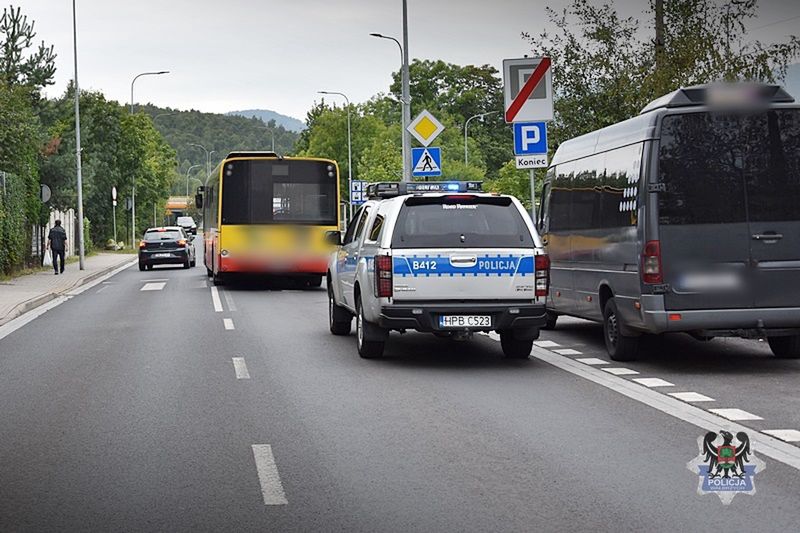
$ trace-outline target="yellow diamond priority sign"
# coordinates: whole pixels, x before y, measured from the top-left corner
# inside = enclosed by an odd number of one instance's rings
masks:
[[[409,125],[407,129],[423,146],[429,146],[432,141],[444,130],[444,126],[427,110],[423,110]]]

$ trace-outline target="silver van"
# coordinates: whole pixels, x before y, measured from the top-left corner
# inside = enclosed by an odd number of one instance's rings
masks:
[[[702,339],[724,336],[767,339],[776,357],[800,358],[800,108],[782,88],[772,85],[707,85],[682,88],[652,102],[636,117],[568,141],[558,147],[546,176],[537,224],[552,262],[547,328],[554,328],[559,315],[569,315],[602,322],[609,356],[615,360],[635,359],[641,333],[685,332]]]

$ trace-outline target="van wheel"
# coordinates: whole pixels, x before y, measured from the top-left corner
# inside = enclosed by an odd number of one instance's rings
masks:
[[[775,357],[789,359],[795,359],[800,358],[800,335],[789,335],[791,336],[768,337],[768,343]]]
[[[639,337],[623,335],[621,331],[621,319],[618,314],[616,303],[614,298],[610,298],[605,305],[603,326],[604,336],[607,351],[611,359],[615,361],[632,361],[637,358],[637,354],[639,342]]]
[[[347,335],[351,332],[352,317],[351,313],[344,308],[335,303],[333,291],[329,283],[328,285],[329,317],[329,327],[332,334],[342,336]]]
[[[528,359],[532,350],[533,343],[533,339],[527,340],[522,340],[515,338],[513,330],[500,331],[501,346],[505,357],[511,359]]]
[[[385,345],[385,341],[381,341],[367,340],[371,333],[378,333],[372,331],[376,326],[368,322],[364,317],[363,309],[359,298],[356,303],[357,312],[356,321],[356,331],[358,351],[360,357],[367,359],[380,358],[383,354]]]
[[[546,322],[542,329],[549,330],[555,330],[557,320],[559,315],[552,311],[546,311]]]

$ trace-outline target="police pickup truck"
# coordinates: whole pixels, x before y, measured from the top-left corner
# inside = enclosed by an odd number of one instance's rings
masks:
[[[546,318],[545,305],[549,281],[549,259],[526,211],[517,199],[510,196],[481,193],[481,182],[391,182],[369,184],[367,192],[368,200],[355,212],[345,234],[335,231],[327,233],[327,241],[338,246],[329,263],[327,275],[330,331],[335,335],[348,335],[355,315],[358,352],[364,358],[381,357],[390,331],[414,330],[461,340],[467,339],[475,332],[498,331],[504,355],[510,358],[527,358]]]

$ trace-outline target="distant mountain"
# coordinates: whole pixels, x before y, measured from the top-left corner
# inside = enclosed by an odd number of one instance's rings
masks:
[[[287,116],[270,110],[255,109],[251,110],[233,111],[226,113],[228,115],[236,115],[248,118],[257,117],[265,123],[269,123],[273,119],[278,126],[283,126],[286,130],[294,132],[300,132],[306,129],[306,124],[300,120],[293,117]]]
[[[782,84],[789,94],[793,96],[798,101],[800,101],[800,64],[793,64],[788,67],[786,78],[782,83]]]

